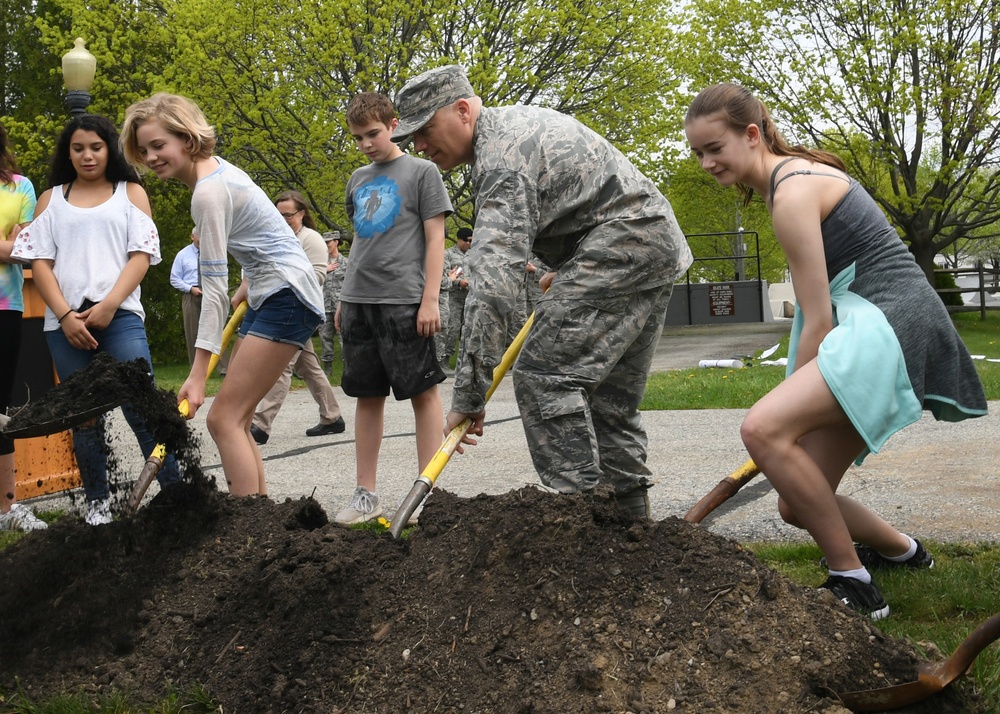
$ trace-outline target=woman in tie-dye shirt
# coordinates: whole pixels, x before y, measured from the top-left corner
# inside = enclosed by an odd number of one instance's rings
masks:
[[[17,174],[16,163],[10,149],[6,132],[0,124],[0,334],[3,338],[0,342],[0,412],[5,414],[10,404],[21,341],[23,304],[22,292],[23,278],[21,265],[10,260],[15,231],[32,220],[36,201],[33,185],[28,179]],[[30,510],[15,503],[15,465],[13,441],[0,435],[0,530],[31,530],[45,527],[45,523],[37,519]]]

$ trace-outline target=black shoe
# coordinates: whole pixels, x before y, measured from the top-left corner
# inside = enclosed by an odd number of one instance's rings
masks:
[[[250,425],[250,433],[253,438],[258,445],[266,444],[270,436],[254,424]]]
[[[858,544],[854,547],[861,563],[868,569],[897,569],[901,568],[922,569],[929,569],[934,567],[934,560],[919,540],[914,539],[917,546],[915,553],[905,561],[897,561],[891,560],[880,553],[874,548],[868,545]]]
[[[313,427],[305,431],[306,435],[311,437],[342,433],[346,430],[346,424],[343,418],[339,416],[337,420],[328,424],[320,423]]]
[[[916,569],[930,569],[934,567],[934,560],[919,540],[914,539],[917,545],[916,553],[905,561],[894,561],[884,556],[871,546],[863,544],[855,544],[855,550],[860,561],[866,569],[877,569],[884,570],[905,568]],[[827,567],[825,558],[821,558],[820,563],[821,567]]]
[[[847,606],[873,620],[881,620],[889,615],[889,607],[874,582],[866,583],[858,579],[840,576],[830,575],[826,581],[819,587],[830,591]]]

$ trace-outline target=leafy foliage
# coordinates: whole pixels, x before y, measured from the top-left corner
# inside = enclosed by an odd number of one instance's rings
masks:
[[[437,65],[458,62],[468,67],[471,81],[487,104],[534,103],[570,113],[610,138],[646,170],[655,171],[671,126],[656,98],[672,93],[678,78],[659,48],[673,44],[663,5],[636,5],[625,0],[485,0],[479,3],[456,0],[365,0],[310,0],[297,4],[260,0],[49,0],[38,4],[34,23],[39,55],[52,65],[72,44],[72,38],[82,36],[99,63],[91,110],[121,122],[128,104],[159,90],[181,93],[198,102],[220,136],[219,153],[245,170],[270,194],[292,187],[305,193],[322,228],[349,234],[344,203],[346,179],[367,160],[354,148],[343,118],[348,100],[362,90],[380,91],[392,97],[409,77]],[[165,263],[151,270],[143,284],[151,346],[158,357],[183,353],[177,296],[168,286],[169,261],[187,242],[191,226],[184,191],[149,180],[147,187],[160,233]],[[66,114],[55,102],[47,104],[41,120],[17,125],[37,166],[43,165]],[[446,176],[456,209],[453,225],[469,225],[473,219],[467,174],[460,170]],[[49,94],[59,97],[58,74]]]
[[[758,93],[793,140],[833,149],[842,155],[854,175],[876,197],[930,278],[935,254],[960,239],[980,233],[1000,219],[1000,185],[995,148],[1000,137],[996,116],[1000,108],[1000,6],[991,1],[917,0],[886,5],[850,0],[817,3],[804,0],[697,0],[690,4],[691,19],[684,44],[691,51],[686,63],[694,89],[714,82],[735,80]]]

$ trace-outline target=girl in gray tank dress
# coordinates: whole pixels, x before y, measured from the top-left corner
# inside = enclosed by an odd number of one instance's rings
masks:
[[[933,559],[920,542],[899,531],[863,505],[835,492],[850,465],[877,451],[894,432],[918,420],[926,408],[939,420],[955,421],[985,415],[988,408],[976,370],[939,297],[871,196],[845,172],[843,163],[833,153],[790,146],[778,132],[765,106],[745,88],[727,84],[708,87],[693,102],[684,121],[688,140],[703,167],[722,185],[736,185],[748,202],[754,191],[762,195],[770,212],[777,238],[787,256],[797,301],[786,380],[758,402],[747,415],[740,431],[749,453],[779,494],[779,512],[785,521],[808,531],[823,551],[830,574],[823,586],[848,606],[876,620],[890,612],[868,569],[933,567]]]

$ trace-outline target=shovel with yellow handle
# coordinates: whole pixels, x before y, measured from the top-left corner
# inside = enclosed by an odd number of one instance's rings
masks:
[[[389,532],[397,540],[413,514],[433,487],[441,472],[472,425],[472,419],[466,418],[452,429],[437,452],[414,483],[409,493],[397,510],[390,523]],[[500,362],[494,369],[492,383],[486,394],[487,403],[510,368],[516,360],[534,320],[534,313],[532,313],[505,352]]]
[[[152,481],[156,476],[166,456],[166,446],[158,443],[147,459],[141,473],[132,490],[125,507],[125,516],[132,516],[136,511]],[[220,360],[220,356],[226,349],[239,326],[247,310],[247,302],[243,301],[238,305],[223,331],[220,349],[220,354],[213,354],[210,359],[206,377],[212,374]],[[189,418],[190,406],[185,398],[178,406],[179,413],[185,418]]]

